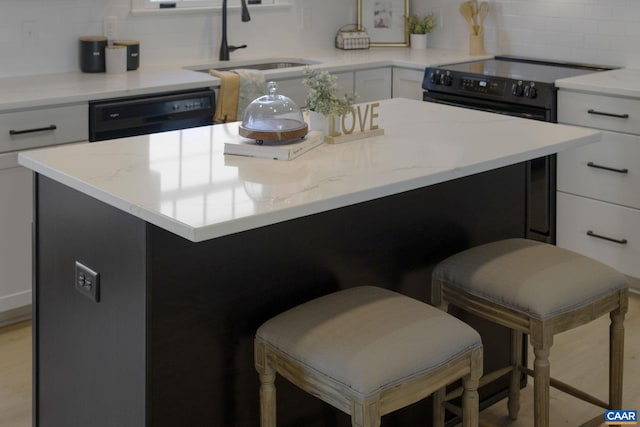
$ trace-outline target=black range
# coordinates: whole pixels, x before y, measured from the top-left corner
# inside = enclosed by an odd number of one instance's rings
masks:
[[[438,67],[426,67],[422,85],[424,101],[480,110],[501,114],[549,122],[557,122],[557,91],[555,80],[612,69],[608,67],[552,61],[512,56],[498,56],[494,58]],[[527,162],[527,228],[525,233],[527,238],[555,244],[555,191],[556,161],[555,156],[547,156]]]
[[[610,69],[612,68],[592,65],[550,61],[512,56],[498,56],[492,59],[475,61],[438,67],[430,67],[426,68],[422,87],[425,91],[423,97],[425,101],[437,102],[482,109],[495,112],[554,122],[557,120],[556,106],[557,102],[555,80]]]

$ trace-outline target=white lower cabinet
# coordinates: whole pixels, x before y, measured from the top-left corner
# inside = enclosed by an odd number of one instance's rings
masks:
[[[418,100],[423,100],[423,92],[422,85],[424,74],[424,70],[418,70],[393,67],[393,84],[392,86],[393,98],[397,98],[399,97]]]
[[[31,288],[32,280],[31,267],[32,249],[31,235],[33,204],[33,195],[32,172],[16,165],[16,154],[5,154],[0,156],[0,313],[31,304]]]
[[[635,118],[637,109],[640,105],[640,100],[560,89],[558,97],[558,122],[602,129],[602,141],[597,143],[559,153],[557,165],[557,245],[583,254],[599,260],[634,278],[640,278],[640,129]]]
[[[0,325],[23,318],[22,310],[32,303],[32,242],[33,184],[32,171],[18,165],[17,160],[18,152],[22,150],[88,140],[88,103],[74,104],[7,112],[0,112]]]
[[[306,107],[307,89],[302,83],[303,78],[298,77],[289,79],[276,80],[278,87],[278,93],[292,99],[296,104],[300,108]],[[354,91],[354,72],[342,72],[340,73],[331,73],[337,77],[337,85],[342,90],[338,93],[341,95],[346,93],[350,93]]]
[[[356,71],[354,77],[354,83],[355,91],[358,96],[356,102],[361,103],[367,103],[391,98],[392,74],[390,67]]]
[[[379,68],[345,72],[332,72],[337,78],[337,84],[340,89],[339,95],[356,92],[358,96],[355,103],[366,103],[391,98],[392,76],[391,67],[383,67]],[[300,109],[306,106],[307,89],[302,83],[303,78],[297,78],[277,80],[278,88],[278,93],[286,96],[292,99]]]

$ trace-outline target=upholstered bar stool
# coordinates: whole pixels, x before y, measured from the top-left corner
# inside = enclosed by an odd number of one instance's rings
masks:
[[[381,416],[414,403],[445,387],[450,383],[462,378],[463,388],[463,426],[468,427],[477,426],[478,406],[477,382],[482,373],[482,343],[477,332],[462,322],[430,305],[385,289],[366,286],[336,292],[304,303],[270,319],[258,329],[255,340],[255,364],[260,380],[261,427],[276,427],[276,394],[274,382],[277,373],[307,392],[351,416],[352,426],[373,427],[380,426]],[[434,418],[441,420],[439,407]]]
[[[549,388],[552,386],[583,400],[606,409],[621,409],[622,397],[624,333],[623,322],[628,306],[628,284],[624,276],[608,266],[587,257],[548,244],[522,239],[508,239],[475,247],[457,254],[443,261],[435,268],[432,278],[432,303],[443,308],[449,304],[512,329],[512,366],[495,373],[486,374],[480,381],[482,385],[506,374],[511,374],[508,408],[510,417],[515,420],[518,414],[521,371],[534,377],[534,415],[536,427],[549,426]],[[585,392],[550,377],[549,355],[554,335],[587,323],[607,313],[611,319],[610,335],[609,402],[605,402]],[[528,334],[535,356],[532,370],[522,365],[522,333]],[[603,415],[586,422],[583,426],[603,424]]]

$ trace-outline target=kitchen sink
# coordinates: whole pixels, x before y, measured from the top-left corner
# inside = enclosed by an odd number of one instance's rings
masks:
[[[222,62],[189,66],[183,67],[185,69],[200,72],[208,73],[211,68],[219,71],[227,71],[235,69],[250,69],[267,71],[265,70],[283,69],[295,67],[299,67],[321,63],[318,61],[314,61],[298,58],[279,58],[277,59],[259,61],[242,61]]]

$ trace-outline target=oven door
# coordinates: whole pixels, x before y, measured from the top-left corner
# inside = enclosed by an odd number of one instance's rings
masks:
[[[489,112],[542,121],[551,122],[553,118],[550,110],[522,105],[507,103],[475,98],[442,93],[425,91],[423,94],[424,101],[459,107],[468,108]]]
[[[527,229],[525,234],[527,238],[548,243],[555,244],[555,202],[556,172],[556,156],[552,155],[532,160],[527,163]],[[423,100],[429,102],[458,107],[474,109],[489,112],[548,122],[555,121],[551,111],[546,109],[531,107],[520,105],[442,93],[424,91]]]

